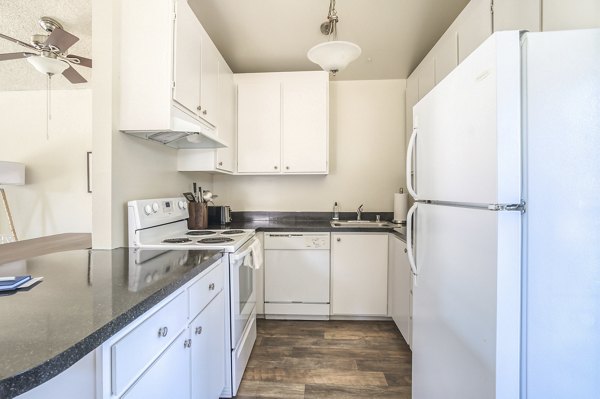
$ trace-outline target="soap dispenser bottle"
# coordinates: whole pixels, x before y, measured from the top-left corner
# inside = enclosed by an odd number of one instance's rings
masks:
[[[337,202],[335,202],[333,208],[333,215],[332,220],[339,220],[339,207]]]

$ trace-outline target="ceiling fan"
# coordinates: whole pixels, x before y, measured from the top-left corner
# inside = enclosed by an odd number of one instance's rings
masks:
[[[0,54],[0,61],[11,60],[25,58],[40,72],[50,76],[57,74],[61,74],[72,83],[76,84],[88,82],[85,78],[72,67],[75,65],[92,68],[92,59],[74,55],[67,54],[68,49],[77,42],[79,38],[64,30],[61,24],[55,20],[49,17],[41,17],[38,24],[50,35],[42,34],[35,34],[31,36],[30,44],[0,33],[0,37],[29,49],[27,51],[12,53]]]

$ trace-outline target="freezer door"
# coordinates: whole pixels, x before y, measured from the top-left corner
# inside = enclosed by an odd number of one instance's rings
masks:
[[[513,399],[519,397],[520,284],[520,212],[498,212],[476,209],[424,204],[419,204],[416,213],[416,264],[417,274],[413,291],[413,377],[413,399]]]
[[[415,186],[418,199],[427,200],[483,204],[518,204],[521,198],[520,191],[520,37],[518,32],[497,32],[486,41],[414,107],[414,127],[416,155]]]
[[[527,35],[526,48],[527,60],[527,107],[529,111],[526,125],[527,145],[527,236],[528,248],[526,261],[527,281],[525,373],[526,381],[524,394],[529,399],[554,398],[597,399],[600,394],[600,29],[562,32],[549,32]]]

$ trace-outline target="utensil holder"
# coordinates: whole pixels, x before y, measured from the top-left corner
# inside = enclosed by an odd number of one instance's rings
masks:
[[[189,217],[188,220],[188,228],[191,230],[195,230],[206,229],[208,225],[208,212],[206,203],[192,202],[188,204]]]

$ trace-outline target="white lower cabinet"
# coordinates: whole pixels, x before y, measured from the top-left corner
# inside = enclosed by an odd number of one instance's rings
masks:
[[[223,278],[225,271],[221,261],[219,261],[201,277],[193,280],[164,300],[120,333],[107,341],[102,348],[103,375],[111,377],[107,379],[102,379],[102,394],[98,397],[109,398],[142,398],[215,399],[219,397],[225,386],[226,343],[225,330],[226,311]]]
[[[189,329],[191,348],[191,397],[195,399],[218,398],[223,390],[225,383],[225,336],[224,293],[220,292],[212,301],[190,324]]]
[[[190,380],[189,365],[190,351],[187,346],[188,341],[186,329],[174,341],[122,397],[125,399],[142,399],[185,398],[190,398]]]
[[[395,236],[390,235],[389,246],[389,272],[390,278],[389,282],[390,296],[390,313],[393,319],[405,340],[410,347],[412,338],[412,324],[411,320],[412,314],[412,275],[407,256],[407,248],[405,243]]]
[[[331,239],[331,314],[341,316],[387,316],[388,298],[387,288],[388,282],[388,233],[366,233],[333,233]]]

